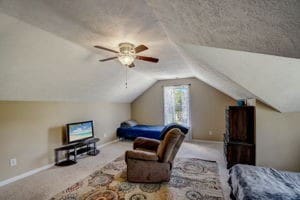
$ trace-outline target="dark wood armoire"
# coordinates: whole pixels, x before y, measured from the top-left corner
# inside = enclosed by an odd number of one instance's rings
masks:
[[[238,163],[243,164],[255,165],[255,106],[230,106],[225,110],[226,128],[226,132],[224,135],[224,150],[225,158],[227,162],[227,169]]]

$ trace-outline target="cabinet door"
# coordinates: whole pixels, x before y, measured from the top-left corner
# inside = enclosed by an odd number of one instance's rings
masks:
[[[242,145],[230,144],[231,143],[227,144],[227,167],[229,168],[236,164],[242,164],[255,165],[255,146],[253,145]]]
[[[230,110],[229,111],[229,130],[230,134],[229,136],[231,141],[239,141],[243,142],[247,141],[247,111],[242,109],[232,109]]]
[[[245,142],[250,143],[254,143],[254,136],[255,126],[254,122],[255,118],[254,108],[250,107],[244,107],[238,108],[240,107],[236,107],[229,110],[228,118],[229,132],[229,136],[231,141]]]

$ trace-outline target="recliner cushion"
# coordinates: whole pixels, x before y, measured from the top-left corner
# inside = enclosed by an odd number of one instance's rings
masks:
[[[173,152],[180,137],[183,135],[180,129],[176,128],[173,128],[167,133],[164,139],[160,144],[157,151],[157,154],[160,162],[172,162],[171,157],[172,159],[172,152]]]
[[[135,159],[149,161],[157,161],[158,159],[158,157],[156,153],[154,152],[150,152],[138,150],[133,150],[131,151],[126,151],[125,156],[127,161],[127,159]]]
[[[139,137],[135,139],[133,145],[133,149],[137,149],[148,150],[156,152],[158,147],[160,143],[160,140],[153,139],[141,137]]]

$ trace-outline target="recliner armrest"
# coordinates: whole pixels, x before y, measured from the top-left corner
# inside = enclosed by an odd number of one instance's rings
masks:
[[[160,141],[155,139],[152,139],[143,137],[139,137],[135,139],[133,145],[133,149],[144,149],[154,151],[156,152],[158,147],[160,143]]]
[[[126,162],[128,158],[129,159],[133,159],[149,161],[158,161],[158,157],[156,153],[141,151],[137,150],[133,150],[131,151],[126,151],[125,156]]]

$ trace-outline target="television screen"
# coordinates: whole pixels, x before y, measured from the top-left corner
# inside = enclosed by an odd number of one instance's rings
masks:
[[[93,129],[93,121],[87,121],[85,122],[81,122],[69,124],[67,124],[67,131],[68,143],[70,143],[93,137],[94,136]]]

